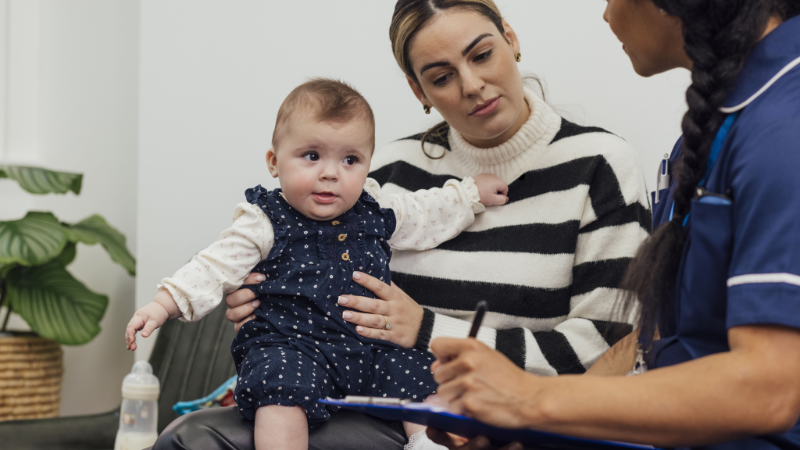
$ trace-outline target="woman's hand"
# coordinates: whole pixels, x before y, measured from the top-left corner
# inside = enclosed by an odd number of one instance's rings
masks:
[[[412,348],[416,342],[423,318],[423,308],[392,282],[391,286],[369,275],[359,272],[354,272],[353,280],[375,294],[379,298],[374,298],[346,295],[339,297],[338,303],[362,312],[344,311],[343,316],[344,320],[357,325],[356,330],[359,334],[365,337],[389,341],[406,348]],[[386,329],[387,323],[391,325],[390,329]]]
[[[486,437],[480,436],[473,439],[469,440],[460,436],[454,435],[434,428],[428,427],[426,433],[431,440],[437,444],[447,447],[450,450],[487,450],[495,448],[491,446],[489,441]],[[518,443],[512,443],[499,450],[523,450],[523,446]]]
[[[242,325],[255,318],[254,311],[260,305],[260,301],[255,300],[255,293],[249,289],[241,289],[227,295],[225,301],[229,309],[226,313],[227,320],[235,323],[235,330],[238,332]],[[244,284],[247,285],[257,284],[266,279],[265,275],[258,273],[251,273],[245,279]]]
[[[526,428],[531,426],[533,422],[530,418],[537,404],[537,397],[544,380],[522,370],[502,354],[474,339],[438,338],[431,343],[431,349],[438,360],[431,365],[435,381],[439,384],[437,395],[449,402],[449,408],[458,413],[464,414],[490,424],[506,428]]]

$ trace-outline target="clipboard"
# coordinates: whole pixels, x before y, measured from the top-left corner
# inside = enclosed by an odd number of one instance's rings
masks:
[[[328,398],[318,400],[321,403],[366,413],[387,420],[407,421],[436,428],[469,438],[486,435],[494,446],[501,446],[514,441],[529,446],[561,450],[608,450],[631,449],[642,450],[655,448],[650,446],[610,441],[580,438],[530,429],[507,429],[496,427],[450,411],[438,406],[426,403],[412,402],[390,404],[380,404],[364,402],[356,402]],[[375,398],[385,403],[387,399]]]

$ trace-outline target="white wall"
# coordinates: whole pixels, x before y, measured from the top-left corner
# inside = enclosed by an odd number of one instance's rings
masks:
[[[37,115],[28,123],[35,131],[35,145],[24,147],[14,146],[13,129],[8,130],[12,137],[4,141],[0,157],[10,162],[20,162],[84,174],[83,189],[80,195],[33,196],[21,190],[11,180],[0,180],[0,220],[18,219],[29,209],[53,211],[62,221],[75,222],[95,213],[100,214],[127,236],[129,248],[136,249],[136,150],[138,70],[138,1],[77,0],[23,0],[39,4],[35,16],[37,45],[24,47],[28,57],[38,57],[38,66],[32,86]],[[134,309],[134,278],[110,260],[100,246],[87,246],[80,244],[77,259],[68,269],[92,290],[109,296],[110,302],[102,322],[102,332],[89,344],[78,347],[64,347],[65,367],[61,415],[95,413],[110,410],[119,404],[121,380],[133,364],[133,355],[124,349],[124,328]],[[11,324],[14,328],[25,328],[24,322],[15,319]],[[6,112],[10,117],[21,112],[11,105]]]
[[[186,0],[146,0],[142,3],[141,30],[140,126],[137,305],[150,301],[158,281],[180,267],[192,254],[212,241],[228,223],[233,206],[243,199],[243,190],[254,185],[277,186],[265,170],[264,153],[268,149],[277,108],[289,90],[311,76],[339,77],[355,85],[371,103],[377,116],[377,146],[422,130],[425,125],[434,123],[439,117],[425,116],[391,55],[388,31],[394,0],[297,0],[289,2]],[[621,46],[601,18],[605,2],[594,0],[498,0],[501,10],[522,39],[522,71],[535,74],[547,82],[547,99],[572,121],[603,127],[629,140],[640,152],[647,182],[652,186],[659,157],[670,150],[678,134],[688,73],[671,73],[647,80],[635,75]],[[149,352],[147,345],[137,357],[144,358]]]
[[[649,190],[654,188],[658,163],[665,153],[669,153],[680,134],[680,121],[686,109],[685,92],[690,83],[690,72],[680,69],[647,79],[636,75],[621,45],[602,18],[606,2],[593,0],[501,0],[496,3],[520,37],[523,54],[522,70],[540,76],[547,85],[547,100],[565,117],[580,124],[602,127],[626,139],[638,150]]]

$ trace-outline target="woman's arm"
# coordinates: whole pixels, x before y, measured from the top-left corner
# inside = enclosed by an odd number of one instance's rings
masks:
[[[356,331],[362,336],[390,341],[407,348],[418,346],[424,341],[424,349],[428,349],[428,343],[435,337],[467,337],[472,322],[434,313],[423,308],[394,283],[390,286],[369,275],[355,272],[354,280],[375,294],[377,298],[346,295],[339,298],[339,304],[362,311],[347,311],[342,315],[346,321],[358,325]],[[517,354],[524,352],[526,344],[530,353],[543,355],[530,330],[519,328],[499,331],[489,327],[481,327],[477,338],[494,350],[498,334],[508,345],[504,348],[513,348],[517,345]],[[555,371],[543,356],[537,358],[528,358],[523,360],[525,365],[517,363],[532,372],[548,375],[557,375]],[[241,298],[238,314],[234,319],[243,319],[248,313],[249,306],[245,302],[252,299],[238,293],[234,293]],[[598,331],[588,333],[604,351],[608,346]],[[389,330],[383,329],[386,322],[385,315],[393,327]],[[536,333],[539,337],[550,334],[560,331]],[[560,341],[551,339],[553,347],[558,346]],[[521,341],[514,342],[515,335],[521,336]],[[437,329],[438,335],[430,336],[433,329]],[[525,339],[532,339],[533,343],[529,344]],[[434,325],[438,320],[438,328]]]
[[[482,326],[476,338],[491,348],[501,350],[518,365],[533,373],[549,376],[565,373],[581,373],[622,336],[613,327],[613,322],[588,320],[577,315],[557,325],[552,331],[534,332],[525,328],[515,328],[500,330]],[[377,298],[342,295],[338,301],[341,305],[356,309],[362,312],[346,311],[343,316],[346,321],[359,325],[357,332],[366,337],[387,340],[402,346],[429,349],[429,342],[438,337],[467,337],[472,322],[436,313],[422,307],[403,291],[394,284],[390,286],[367,274],[357,273],[354,280],[375,294]],[[615,358],[597,369],[607,374],[621,374],[623,362]],[[587,299],[608,307],[600,313],[611,315],[615,297],[608,299],[598,296]],[[595,355],[593,360],[587,358],[586,363],[578,359],[577,355]],[[576,311],[584,314],[591,309],[585,303]],[[391,331],[383,329],[386,322],[385,315],[392,325]],[[627,333],[633,328],[628,324],[621,324]],[[244,317],[245,304],[242,310],[240,317]],[[568,351],[577,347],[578,351]]]
[[[660,446],[692,446],[733,440],[744,437],[787,431],[797,422],[800,408],[800,330],[775,326],[749,326],[730,328],[728,335],[730,350],[677,365],[655,370],[634,377],[573,377],[540,378],[519,370],[502,355],[473,340],[439,339],[431,347],[439,360],[433,367],[435,380],[440,383],[438,395],[449,401],[451,408],[491,424],[516,428],[527,427],[585,437],[644,443]]]
[[[631,324],[612,322],[617,290],[598,287],[588,294],[573,300],[570,316],[550,331],[534,331],[524,328],[499,330],[482,326],[476,338],[491,348],[497,348],[502,351],[518,365],[533,373],[550,376],[565,373],[582,373],[616,342],[632,330]],[[394,284],[390,286],[366,274],[358,274],[357,282],[376,294],[377,298],[342,296],[339,303],[362,312],[347,312],[344,317],[346,321],[359,325],[358,332],[365,337],[388,340],[404,347],[421,346],[427,350],[430,341],[438,337],[466,337],[471,326],[471,322],[424,309]],[[632,367],[632,363],[622,373],[626,352],[621,350],[613,360],[607,360],[595,374],[623,374]],[[384,330],[385,320],[384,315],[390,318],[392,330]]]

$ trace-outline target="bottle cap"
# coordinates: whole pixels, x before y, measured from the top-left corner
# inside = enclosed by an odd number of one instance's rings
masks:
[[[133,365],[131,373],[124,378],[122,386],[122,396],[124,399],[137,400],[157,400],[159,396],[160,387],[158,378],[152,374],[152,368],[147,361],[138,361]]]

